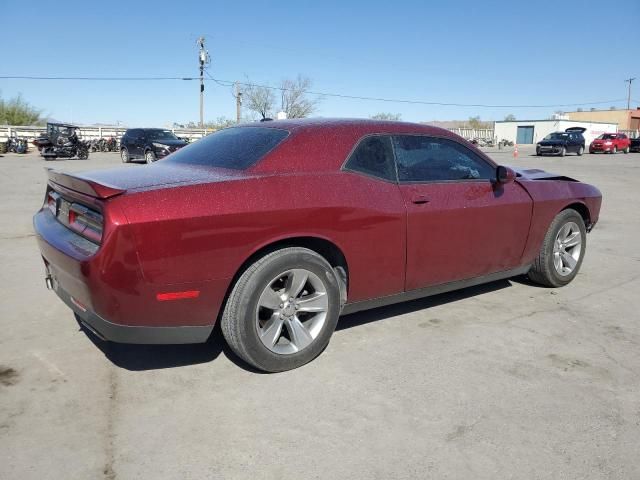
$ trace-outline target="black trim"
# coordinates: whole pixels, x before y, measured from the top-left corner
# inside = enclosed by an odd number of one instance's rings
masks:
[[[118,343],[139,344],[182,344],[203,343],[207,341],[213,329],[213,325],[204,326],[161,327],[139,326],[131,326],[116,324],[102,318],[95,313],[88,310],[83,310],[73,303],[69,294],[57,284],[54,291],[66,305],[73,310],[78,321],[86,328],[101,339]]]
[[[353,303],[347,303],[342,310],[341,315],[346,315],[373,308],[376,308],[402,302],[408,301],[461,289],[525,274],[529,271],[531,265],[527,265],[513,269],[494,273],[478,277],[436,285],[420,289],[413,290],[392,295]]]

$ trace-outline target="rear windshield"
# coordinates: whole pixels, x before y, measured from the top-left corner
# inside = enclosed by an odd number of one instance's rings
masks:
[[[164,161],[176,163],[184,163],[239,170],[243,170],[255,164],[266,154],[278,145],[288,135],[288,131],[275,128],[253,127],[231,127],[211,134],[181,149],[167,157]]]
[[[546,140],[560,140],[568,138],[569,135],[566,133],[555,132],[548,135],[543,139]]]

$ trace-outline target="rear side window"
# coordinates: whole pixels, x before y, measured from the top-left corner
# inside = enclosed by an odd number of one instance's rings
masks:
[[[275,128],[253,127],[234,127],[221,130],[199,140],[171,154],[165,161],[175,163],[184,163],[239,170],[243,170],[253,165],[288,136],[289,132],[285,130]]]
[[[372,176],[396,182],[396,175],[393,156],[393,151],[390,137],[386,136],[369,136],[361,140],[345,164],[345,169],[363,173]]]

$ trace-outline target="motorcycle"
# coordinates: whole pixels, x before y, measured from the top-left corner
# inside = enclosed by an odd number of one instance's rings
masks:
[[[26,139],[17,137],[11,137],[7,142],[6,150],[8,154],[9,153],[25,154],[28,150],[28,143]]]
[[[48,123],[47,128],[48,138],[51,144],[42,148],[41,155],[45,160],[49,160],[59,158],[71,158],[76,157],[80,159],[88,159],[89,155],[89,143],[80,140],[78,133],[79,128],[73,125]]]
[[[105,149],[104,151],[112,152],[117,151],[117,142],[115,138],[113,137],[109,137],[105,142]]]

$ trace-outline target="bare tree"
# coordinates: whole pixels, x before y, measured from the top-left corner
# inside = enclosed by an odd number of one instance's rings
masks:
[[[376,120],[396,121],[400,121],[401,119],[401,115],[400,113],[392,114],[394,113],[384,112],[380,112],[376,114],[371,116],[370,118]]]
[[[245,108],[260,115],[262,119],[272,116],[276,99],[273,89],[263,86],[253,84],[248,80],[243,89],[243,102]]]
[[[312,80],[299,74],[295,80],[287,79],[283,80],[280,85],[281,93],[281,110],[287,114],[287,118],[301,118],[308,117],[316,111],[320,100],[318,97],[309,97],[307,92],[312,87]]]
[[[247,110],[259,114],[262,119],[267,118],[274,117],[277,112],[275,89],[280,91],[280,111],[286,112],[287,118],[301,118],[308,117],[316,111],[321,98],[316,96],[309,96],[308,91],[312,85],[312,81],[307,77],[299,75],[294,79],[283,79],[279,87],[273,87],[257,85],[248,80],[245,84],[243,94],[244,106]]]
[[[516,118],[514,114],[509,114],[504,117],[505,122],[506,121],[515,121],[516,119]]]

